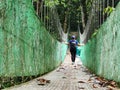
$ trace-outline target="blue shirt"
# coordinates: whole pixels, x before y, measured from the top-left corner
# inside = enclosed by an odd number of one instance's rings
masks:
[[[72,48],[73,46],[73,48],[77,46],[78,45],[78,41],[73,39],[71,40],[69,40],[70,48]]]

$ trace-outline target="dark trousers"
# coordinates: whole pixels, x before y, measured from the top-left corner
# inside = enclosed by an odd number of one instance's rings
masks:
[[[75,62],[76,54],[76,48],[70,48],[71,58],[72,62]]]

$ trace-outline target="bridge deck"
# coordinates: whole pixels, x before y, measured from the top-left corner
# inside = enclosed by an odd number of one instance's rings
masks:
[[[94,75],[89,73],[87,69],[83,66],[78,57],[77,56],[75,65],[72,65],[71,62],[70,57],[70,53],[68,53],[63,64],[55,70],[43,76],[42,76],[38,78],[42,80],[44,78],[46,80],[50,80],[50,82],[46,83],[43,84],[45,85],[37,85],[40,84],[40,81],[37,81],[37,79],[35,79],[26,83],[19,85],[17,85],[13,87],[12,87],[4,90],[114,90],[114,89],[109,89],[106,87],[101,87],[98,83],[100,82],[95,79],[97,77]],[[115,90],[118,90],[116,88]]]

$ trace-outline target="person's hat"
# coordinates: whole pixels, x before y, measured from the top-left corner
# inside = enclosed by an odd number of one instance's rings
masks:
[[[71,38],[74,39],[75,39],[75,38],[74,34]]]

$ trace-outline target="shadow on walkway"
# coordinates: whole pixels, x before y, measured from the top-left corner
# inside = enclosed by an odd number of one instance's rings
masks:
[[[70,57],[70,53],[67,53],[64,63],[59,67],[55,70],[45,75],[33,80],[26,83],[24,83],[4,90],[117,90],[119,89],[115,89],[109,86],[110,87],[106,86],[102,86],[100,85],[100,81],[96,79],[97,77],[93,74],[90,73],[82,64],[78,56],[76,59],[76,61],[74,65],[70,64],[72,63]]]

